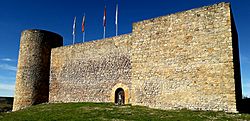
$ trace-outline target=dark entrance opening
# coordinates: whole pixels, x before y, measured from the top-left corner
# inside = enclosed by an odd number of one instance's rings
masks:
[[[118,88],[115,92],[115,104],[119,105],[123,105],[125,100],[124,90],[122,88]]]

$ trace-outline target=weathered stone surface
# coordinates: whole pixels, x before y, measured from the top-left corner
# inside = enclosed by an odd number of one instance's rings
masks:
[[[222,110],[232,112],[236,112],[235,85],[232,40],[232,36],[230,10],[230,5],[226,3],[222,3],[211,6],[195,9],[170,15],[135,23],[133,27],[133,39],[131,52],[132,54],[132,104],[149,106],[152,107],[166,109],[178,109],[182,108],[208,110]]]
[[[14,101],[13,107],[13,111],[21,109],[34,104],[40,104],[38,103],[48,102],[49,92],[49,78],[50,62],[50,58],[51,48],[61,46],[63,43],[63,39],[60,35],[50,32],[42,30],[27,30],[22,32],[22,36],[21,36],[19,56],[18,63],[18,69],[16,77],[16,85]]]
[[[131,41],[131,34],[116,37],[98,41],[88,42],[83,44],[79,44],[71,46],[56,48],[52,50],[51,66],[50,91],[50,102],[111,102],[113,96],[112,88],[119,83],[126,85],[129,88],[131,88],[131,58],[130,53]],[[128,101],[130,98],[128,93],[126,99]],[[116,87],[119,88],[120,86]]]
[[[237,99],[241,99],[241,92],[237,38],[237,34],[232,17],[229,3],[220,3],[214,5],[190,10],[139,22],[133,24],[133,33],[110,38],[68,46],[53,48],[51,52],[51,62],[50,70],[43,70],[43,63],[37,63],[43,59],[39,58],[33,58],[28,62],[36,64],[35,70],[29,70],[25,71],[21,65],[18,69],[17,78],[17,92],[24,87],[30,87],[21,95],[30,97],[30,91],[37,90],[32,87],[33,81],[19,81],[18,80],[22,76],[23,80],[27,77],[36,78],[41,76],[32,76],[36,74],[42,75],[44,71],[50,72],[49,102],[114,102],[115,92],[118,88],[122,88],[124,92],[126,104],[141,105],[157,108],[166,109],[178,109],[185,108],[195,110],[209,110],[233,112],[237,112]],[[19,65],[24,63],[24,57],[32,58],[34,54],[25,54],[19,57]],[[21,41],[20,54],[28,48]],[[23,98],[22,103],[29,102],[34,99]],[[50,55],[50,47],[46,53],[40,53],[40,55],[48,54],[46,58]],[[26,45],[33,51],[33,44],[31,43]],[[38,44],[37,49],[47,46]],[[40,90],[49,88],[41,86]],[[42,67],[41,71],[38,69]],[[35,73],[37,71],[42,73]]]
[[[114,91],[113,87],[119,83],[127,85],[130,91],[128,103],[147,106],[164,109],[176,109],[185,108],[197,110],[222,110],[230,112],[236,112],[235,85],[232,38],[230,6],[226,3],[222,3],[211,6],[204,7],[144,21],[133,24],[133,33],[131,34],[72,46],[56,48],[52,52],[50,100],[52,102],[60,101],[65,102],[80,101],[103,102],[112,102],[114,97]]]

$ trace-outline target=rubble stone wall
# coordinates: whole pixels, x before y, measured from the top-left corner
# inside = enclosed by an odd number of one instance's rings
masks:
[[[15,93],[14,98],[13,111],[19,110],[26,107],[36,104],[38,104],[48,102],[49,94],[49,80],[50,62],[51,48],[57,47],[63,45],[63,38],[59,35],[58,34],[42,30],[26,30],[22,32],[22,34],[20,42],[20,46],[18,64],[17,72],[16,77],[16,82]]]
[[[233,53],[230,6],[227,2],[213,5],[178,13],[160,17],[135,23],[133,27],[132,58],[132,104],[149,106],[150,107],[165,109],[177,109],[184,108],[197,110],[222,110],[232,112],[236,112],[236,101],[234,68],[233,57]]]
[[[237,91],[240,87],[240,73],[234,70],[239,70],[239,64],[237,58],[238,49],[234,43],[238,41],[233,33],[235,31],[231,24],[233,23],[229,3],[221,3],[210,6],[207,6],[139,22],[133,24],[133,33],[106,39],[52,49],[50,73],[50,91],[49,102],[114,102],[114,93],[117,87],[125,89],[125,102],[135,105],[141,105],[163,109],[180,109],[185,108],[195,110],[211,110],[233,112],[237,110],[236,103]]]
[[[68,46],[56,48],[52,50],[51,66],[50,79],[50,94],[49,101],[52,102],[111,102],[113,101],[111,97],[114,97],[114,93],[112,91],[113,87],[118,84],[122,84],[131,89],[131,55],[130,57],[131,35],[129,34],[106,39]],[[127,95],[126,100],[125,98],[127,104],[130,99],[129,92],[125,92]],[[119,86],[116,88],[120,88]]]

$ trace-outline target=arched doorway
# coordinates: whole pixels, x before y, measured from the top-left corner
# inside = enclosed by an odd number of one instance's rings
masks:
[[[125,97],[124,90],[122,88],[118,88],[115,92],[115,104],[119,105],[123,105],[125,101]]]
[[[119,90],[117,89],[121,90],[118,88],[121,88],[124,92],[124,97],[123,95],[124,99],[123,97],[124,101],[124,104],[129,104],[130,94],[130,90],[127,85],[120,83],[116,83],[118,84],[114,85],[110,94],[110,102],[115,103],[116,101],[116,97],[118,93],[115,93]]]

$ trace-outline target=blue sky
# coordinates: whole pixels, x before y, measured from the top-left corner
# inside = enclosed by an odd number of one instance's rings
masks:
[[[17,61],[18,57],[19,45],[21,31],[28,29],[42,29],[56,32],[64,37],[64,45],[68,45],[72,44],[72,25],[74,16],[77,16],[77,30],[76,42],[81,42],[82,38],[81,29],[82,14],[86,13],[86,41],[90,41],[102,38],[103,34],[102,24],[104,4],[107,6],[107,37],[115,36],[115,18],[114,20],[115,12],[115,6],[118,1],[119,5],[119,34],[124,34],[132,32],[132,23],[142,20],[156,17],[191,9],[220,2],[231,2],[233,12],[239,37],[240,54],[241,64],[241,75],[242,79],[243,95],[246,95],[250,97],[250,47],[250,36],[249,32],[250,26],[250,0],[104,0],[34,0],[1,0],[0,3],[0,78],[0,96],[13,96],[14,92],[15,78]]]

